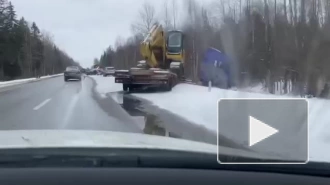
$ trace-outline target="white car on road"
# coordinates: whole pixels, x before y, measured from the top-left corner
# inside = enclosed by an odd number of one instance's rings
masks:
[[[104,77],[111,75],[114,75],[115,71],[115,68],[113,67],[106,67],[103,74]]]

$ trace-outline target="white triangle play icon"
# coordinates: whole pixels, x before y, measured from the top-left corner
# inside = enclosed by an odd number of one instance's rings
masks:
[[[251,116],[249,116],[249,145],[250,147],[263,140],[273,135],[278,132],[278,130],[270,126],[255,118]]]

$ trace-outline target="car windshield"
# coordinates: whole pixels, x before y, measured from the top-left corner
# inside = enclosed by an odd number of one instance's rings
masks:
[[[60,146],[72,148],[82,145],[87,148],[96,147],[110,147],[126,145],[149,148],[172,148],[195,151],[203,150],[231,156],[226,163],[236,163],[236,154],[246,155],[253,151],[257,159],[272,159],[280,157],[282,161],[304,163],[308,161],[330,162],[330,47],[330,0],[161,0],[157,1],[145,0],[105,1],[69,0],[0,0],[0,135],[8,136],[8,145],[0,141],[0,149],[15,146],[33,147]],[[56,139],[46,134],[46,130],[56,131]],[[33,133],[34,137],[25,138],[22,133]]]

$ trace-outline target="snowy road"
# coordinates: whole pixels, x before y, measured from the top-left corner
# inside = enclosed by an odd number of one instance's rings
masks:
[[[89,78],[85,78],[82,82],[76,81],[64,82],[62,75],[57,77],[29,83],[0,88],[0,116],[1,120],[0,129],[3,130],[26,129],[75,129],[98,130],[107,130],[129,132],[142,132],[140,128],[127,117],[124,113],[119,118],[116,109],[122,109],[118,104],[114,103],[109,105],[113,111],[113,114],[103,111],[99,104],[101,100],[93,91],[93,81]]]

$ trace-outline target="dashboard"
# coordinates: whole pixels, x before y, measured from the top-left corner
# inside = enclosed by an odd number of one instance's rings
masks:
[[[200,185],[213,184],[219,185],[226,184],[236,184],[240,185],[245,184],[265,184],[269,185],[282,184],[298,184],[300,185],[309,184],[321,185],[330,184],[330,163],[310,162],[304,165],[231,165],[217,164],[217,154],[211,154],[153,149],[144,149],[98,148],[89,149],[83,148],[36,148],[34,149],[14,149],[2,150],[0,157],[0,183],[6,185],[16,184],[17,185],[31,184],[54,185],[67,185],[71,184],[84,185],[90,184],[94,185],[125,184],[162,184],[166,185],[175,184],[187,184],[191,185],[196,184]],[[247,160],[242,157],[234,157],[239,161]],[[235,156],[219,156],[224,159],[228,157],[232,158]]]
[[[113,184],[117,185],[122,184],[132,185],[143,184],[161,184],[165,185],[174,184],[187,184],[191,185],[196,184],[200,185],[211,184],[217,185],[224,184],[228,184],[232,185],[236,184],[240,185],[245,184],[266,184],[270,185],[299,184],[299,185],[308,184],[321,185],[330,184],[329,178],[323,177],[308,176],[284,174],[275,173],[255,172],[234,171],[222,170],[209,170],[179,169],[139,168],[62,168],[25,168],[21,169],[0,169],[0,180],[1,184],[12,185],[10,184],[22,185],[26,184],[61,185],[70,185],[74,184],[83,185],[106,185]]]

